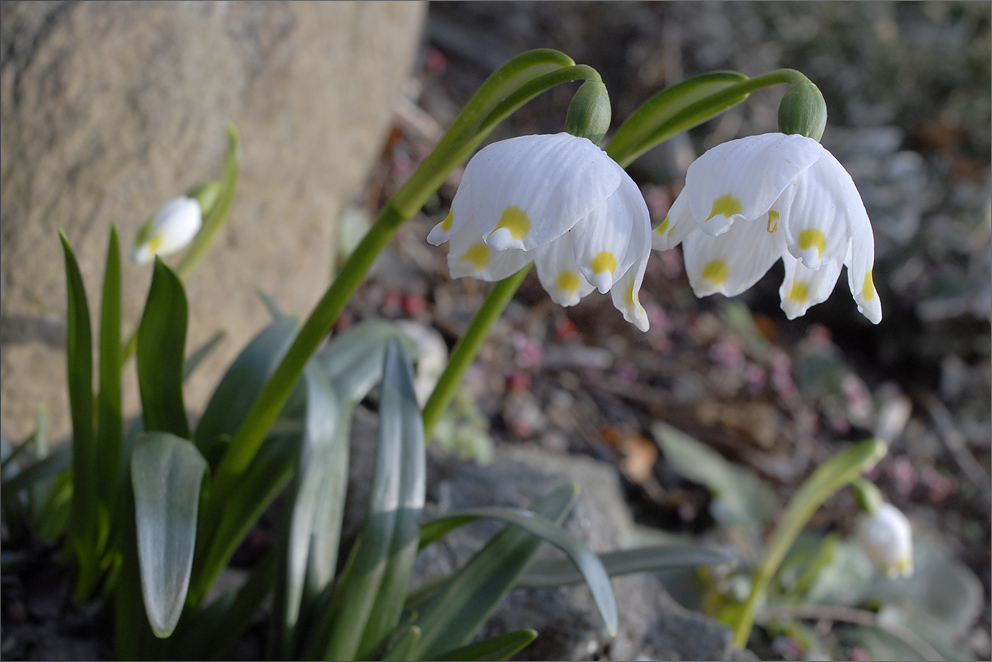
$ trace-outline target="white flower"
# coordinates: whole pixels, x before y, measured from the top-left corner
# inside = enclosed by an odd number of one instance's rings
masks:
[[[881,322],[881,307],[872,279],[874,241],[868,214],[850,175],[831,154],[815,140],[798,135],[766,134],[726,142],[706,152],[688,168],[685,187],[662,222],[652,234],[654,249],[666,250],[682,242],[687,273],[697,297],[717,293],[732,297],[749,288],[781,257],[785,264],[785,280],[780,288],[781,306],[790,320],[804,314],[809,307],[828,299],[843,266],[847,266],[849,286],[860,311],[874,324]]]
[[[534,260],[540,281],[555,303],[569,307],[597,288],[602,294],[611,291],[613,303],[629,322],[646,332],[649,321],[637,298],[651,248],[649,214],[640,190],[621,167],[591,141],[565,133],[519,137],[491,144],[470,159],[447,218],[432,229],[427,240],[436,245],[451,240],[448,262],[452,277],[472,276],[489,282],[504,279]]]
[[[858,519],[857,530],[859,538],[875,565],[892,577],[913,575],[913,561],[912,534],[909,521],[899,509],[887,503],[882,503],[874,513],[863,515]]]
[[[155,255],[169,255],[185,247],[198,232],[202,224],[201,206],[197,200],[189,197],[178,197],[166,203],[157,211],[155,216],[142,228],[131,254],[131,260],[139,264],[146,264],[152,261]]]

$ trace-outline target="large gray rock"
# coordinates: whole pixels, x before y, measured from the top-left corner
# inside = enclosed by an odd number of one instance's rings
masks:
[[[0,83],[0,207],[2,427],[14,441],[29,433],[38,404],[48,405],[55,436],[68,431],[64,357],[65,285],[57,228],[63,228],[75,249],[96,314],[109,226],[118,223],[123,247],[128,250],[142,222],[163,202],[220,173],[226,146],[225,123],[239,127],[244,147],[243,174],[228,225],[186,284],[192,312],[188,347],[195,347],[223,328],[229,334],[221,348],[192,378],[186,398],[191,410],[199,407],[233,356],[267,319],[254,291],[257,286],[274,297],[284,310],[307,314],[331,278],[335,219],[360,185],[378,149],[417,44],[425,3],[392,2],[376,3],[147,3],[3,2]],[[137,325],[151,271],[128,263],[124,265],[125,336]],[[132,379],[125,408],[134,413],[138,402]]]

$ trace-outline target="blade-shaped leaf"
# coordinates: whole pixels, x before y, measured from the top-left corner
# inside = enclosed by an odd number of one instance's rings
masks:
[[[392,647],[381,659],[385,661],[400,661],[413,659],[411,654],[419,641],[421,634],[420,628],[414,625],[408,628],[399,638]]]
[[[449,650],[433,658],[438,661],[473,660],[486,661],[499,661],[508,659],[535,640],[537,636],[537,631],[529,630],[517,630]]]
[[[0,499],[5,507],[14,499],[17,493],[41,482],[49,479],[67,470],[73,466],[73,448],[69,446],[62,446],[43,459],[32,463],[10,478],[5,478],[0,486]]]
[[[273,643],[276,658],[289,658],[292,654],[292,643],[304,596],[305,582],[312,549],[312,542],[318,522],[326,483],[333,479],[339,468],[332,463],[340,456],[334,449],[340,412],[336,395],[316,362],[310,362],[304,372],[307,393],[306,422],[298,463],[296,483],[289,501],[289,513],[281,580],[277,586],[275,613],[280,620]]]
[[[284,355],[295,337],[298,327],[298,320],[293,317],[282,317],[272,323],[264,329],[252,340],[232,363],[216,388],[196,428],[195,441],[201,453],[215,467],[225,446],[224,438],[233,436],[241,422],[268,378]]]
[[[694,547],[653,546],[599,554],[599,557],[610,577],[641,572],[663,570],[680,567],[714,566],[734,564],[735,560],[731,556],[709,549]],[[581,583],[584,579],[573,563],[566,559],[537,559],[516,586],[523,588],[542,588]]]
[[[185,357],[184,352],[187,327],[188,305],[181,280],[164,262],[156,258],[153,276],[143,315],[137,333],[137,370],[145,430],[167,432],[186,439],[190,439],[190,431],[183,400],[182,387]]]
[[[416,464],[415,453],[404,453],[404,448],[419,441],[420,462],[423,462],[423,432],[418,410],[416,424],[412,424],[410,407],[417,412],[411,369],[398,340],[390,340],[384,359],[383,399],[378,436],[378,446],[371,484],[368,515],[331,600],[321,615],[307,656],[325,659],[353,659],[359,652],[364,636],[366,642],[380,631],[385,618],[393,620],[385,634],[397,625],[403,597],[398,598],[396,607],[380,603],[380,591],[385,591],[384,598],[397,592],[402,596],[405,591],[418,538],[418,524],[423,502],[423,467],[403,467],[404,463]],[[387,612],[376,614],[369,634],[370,617],[377,606]],[[390,619],[389,611],[395,611],[396,619]]]
[[[96,457],[96,472],[101,499],[98,518],[107,523],[100,530],[101,538],[98,542],[98,549],[102,549],[109,534],[111,513],[116,501],[123,459],[123,426],[121,380],[122,363],[121,326],[122,305],[120,251],[116,227],[111,227],[106,263],[101,308],[99,367],[99,382]]]
[[[179,619],[188,590],[195,545],[197,515],[201,483],[208,465],[191,442],[167,433],[147,433],[137,441],[131,459],[131,473],[135,504],[135,517],[143,599],[150,624],[155,635],[162,638],[170,635]]]
[[[612,634],[616,632],[618,615],[609,577],[599,557],[580,541],[569,534],[552,520],[534,512],[518,509],[494,507],[482,507],[456,510],[433,521],[449,519],[464,523],[467,518],[478,519],[482,518],[501,520],[519,527],[548,541],[566,553],[584,579],[604,620],[607,630]],[[432,524],[428,523],[425,528]]]
[[[423,634],[410,659],[432,659],[441,652],[467,643],[524,574],[543,542],[541,538],[517,527],[508,527],[495,537],[477,554],[433,597],[417,608],[420,613],[417,623]],[[540,499],[532,506],[531,511],[560,524],[573,505],[578,493],[575,484],[569,484]]]
[[[402,342],[405,350],[412,356],[416,356],[416,344],[394,325],[386,322],[367,322],[355,325],[333,339],[316,355],[342,399],[360,402],[382,378],[384,358],[388,341],[392,338],[397,338]]]
[[[94,439],[93,349],[89,309],[81,273],[74,253],[64,234],[60,233],[65,259],[68,304],[67,313],[66,346],[68,385],[73,436],[73,448],[72,457],[74,484],[73,512],[70,541],[80,560],[80,577],[77,586],[77,597],[86,597],[95,581],[95,540],[98,527],[96,520],[97,493],[96,466]]]
[[[420,522],[425,500],[426,478],[425,443],[423,421],[416,398],[413,369],[398,338],[391,338],[388,342],[385,359],[379,414],[379,437],[399,436],[401,447],[400,466],[400,487],[396,518],[385,572],[358,651],[358,659],[368,659],[384,645],[388,636],[398,626],[414,562],[418,549]]]
[[[216,348],[227,334],[223,331],[218,331],[207,341],[189,355],[184,362],[184,381],[189,379],[192,374],[199,366]]]

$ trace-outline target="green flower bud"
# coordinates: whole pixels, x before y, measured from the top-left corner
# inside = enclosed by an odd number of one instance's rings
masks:
[[[779,112],[779,130],[785,134],[799,134],[819,141],[824,131],[827,119],[827,111],[824,99],[818,88],[811,81],[805,80],[791,85],[781,101]]]
[[[611,120],[611,107],[607,89],[601,81],[586,81],[574,95],[569,107],[566,122],[566,131],[574,136],[583,137],[597,144],[602,140],[609,128]]]
[[[878,487],[866,479],[860,477],[851,482],[852,492],[859,507],[863,512],[870,515],[875,513],[883,503],[883,499]]]

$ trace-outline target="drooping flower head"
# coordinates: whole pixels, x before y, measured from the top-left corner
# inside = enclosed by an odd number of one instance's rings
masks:
[[[472,276],[489,282],[504,279],[534,260],[540,281],[555,303],[570,307],[596,288],[602,293],[611,292],[615,307],[642,331],[648,328],[647,315],[637,299],[651,247],[649,212],[638,188],[619,164],[588,139],[562,133],[519,137],[491,144],[475,155],[468,164],[447,218],[432,229],[427,240],[436,246],[450,240],[449,267],[452,277]]]
[[[199,201],[189,197],[178,197],[164,204],[155,215],[142,229],[138,236],[131,254],[131,259],[138,264],[146,264],[152,261],[155,255],[168,255],[180,250],[190,242],[200,229],[202,224],[202,213]]]
[[[781,306],[790,320],[804,314],[809,307],[828,299],[843,266],[847,267],[849,286],[860,311],[875,325],[881,320],[881,307],[872,279],[874,243],[869,217],[851,177],[831,153],[810,137],[772,133],[728,141],[706,152],[688,168],[685,186],[663,222],[651,233],[654,249],[665,250],[682,243],[689,282],[698,297],[718,292],[732,297],[751,287],[780,257],[785,263],[785,278],[780,288]]]
[[[914,569],[911,526],[905,515],[896,507],[888,503],[881,503],[873,513],[860,516],[857,525],[857,532],[862,544],[877,567],[891,577],[911,576]]]

